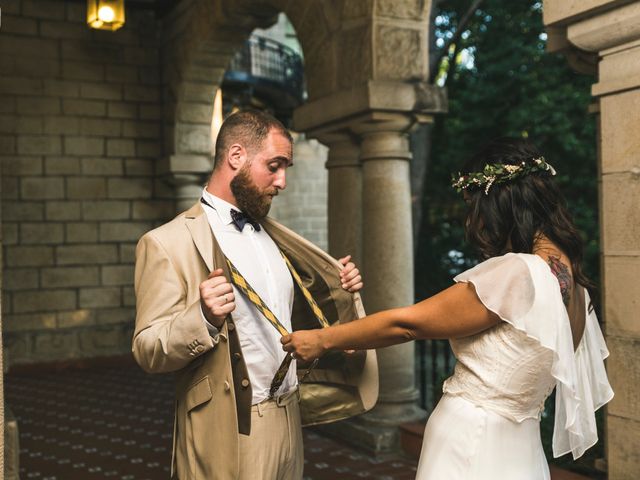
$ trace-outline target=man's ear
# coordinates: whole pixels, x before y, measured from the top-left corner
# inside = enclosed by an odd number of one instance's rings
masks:
[[[227,158],[230,165],[232,169],[237,170],[243,166],[247,159],[247,153],[245,148],[240,144],[235,143],[231,145],[228,150]]]

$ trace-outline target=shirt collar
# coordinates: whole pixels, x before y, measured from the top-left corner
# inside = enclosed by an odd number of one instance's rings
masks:
[[[205,187],[203,191],[202,195],[206,202],[211,205],[213,209],[217,214],[220,220],[225,226],[231,224],[232,222],[231,214],[230,213],[231,209],[240,210],[228,202],[208,192]]]

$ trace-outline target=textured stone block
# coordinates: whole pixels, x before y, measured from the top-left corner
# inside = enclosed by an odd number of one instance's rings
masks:
[[[80,161],[78,158],[68,157],[59,157],[55,156],[53,157],[46,157],[45,162],[45,171],[47,175],[76,175],[80,173]]]
[[[160,143],[157,141],[150,141],[136,140],[136,156],[156,159],[159,158],[162,152]]]
[[[78,332],[73,330],[56,330],[45,332],[37,332],[32,341],[32,353],[29,359],[30,362],[44,362],[54,360],[77,358],[81,355],[78,343]]]
[[[640,284],[637,280],[640,269],[640,257],[630,257],[604,256],[604,270],[605,316],[608,334],[621,335],[630,334],[640,339]]]
[[[62,65],[62,75],[64,79],[79,80],[102,81],[104,78],[104,66],[100,64],[70,61],[65,61]]]
[[[79,222],[77,223],[70,223],[66,224],[66,243],[96,243],[98,240],[98,227],[96,223],[84,222]]]
[[[63,20],[65,15],[65,11],[63,7],[59,2],[51,0],[23,0],[22,5],[22,12],[24,16],[44,19],[48,20],[52,19]]]
[[[25,245],[34,244],[53,244],[62,243],[64,239],[64,228],[62,224],[58,223],[22,223],[20,226],[20,234],[21,244]]]
[[[0,178],[1,198],[4,200],[17,200],[19,197],[19,177],[12,177],[4,176]]]
[[[108,197],[114,199],[122,199],[126,198],[135,199],[139,199],[150,198],[152,195],[152,180],[139,178],[134,179],[120,178],[110,178],[108,181]]]
[[[14,95],[0,95],[0,113],[14,113],[16,109],[15,106],[16,103]],[[2,85],[2,77],[0,77],[0,92],[4,92]]]
[[[12,246],[6,248],[4,261],[6,266],[11,267],[47,266],[54,265],[54,248],[47,246]]]
[[[66,137],[64,140],[64,150],[67,155],[90,156],[96,156],[104,154],[104,139],[96,137],[78,136],[80,137]]]
[[[3,329],[7,332],[15,332],[52,329],[56,328],[56,317],[54,313],[40,313],[34,314],[28,313],[26,314],[14,314],[5,316],[3,320]]]
[[[64,182],[62,177],[26,177],[21,179],[21,196],[26,199],[33,200],[38,200],[59,199],[64,198]]]
[[[64,97],[79,97],[80,86],[79,82],[72,81],[55,78],[44,78],[44,95]]]
[[[41,79],[31,79],[23,77],[3,76],[0,79],[0,92],[9,95],[41,95],[43,92],[43,83]],[[16,102],[14,98],[12,102]]]
[[[157,122],[129,121],[124,121],[122,133],[123,137],[141,139],[155,139],[160,137],[160,124]]]
[[[123,243],[125,244],[120,244],[119,249],[119,259],[121,263],[129,264],[133,264],[135,261],[135,253],[136,243]]]
[[[71,328],[84,327],[95,324],[95,316],[96,318],[95,310],[89,309],[80,309],[66,312],[60,312],[56,314],[58,328],[62,329],[65,328]]]
[[[119,120],[101,119],[96,119],[93,118],[89,119],[84,119],[81,126],[81,133],[84,135],[88,135],[108,137],[117,137],[121,135],[122,129],[121,123]]]
[[[61,113],[60,100],[57,98],[39,97],[25,97],[17,99],[17,112],[20,114],[40,115],[55,114]]]
[[[13,268],[5,270],[2,288],[9,292],[18,290],[35,289],[39,287],[39,278],[38,269],[32,268]]]
[[[633,419],[640,422],[640,390],[638,386],[640,382],[640,338],[622,337],[607,335],[607,342],[610,354],[607,364],[607,369],[611,385],[615,393],[615,397],[608,405],[608,414]]]
[[[44,123],[42,117],[38,116],[21,116],[16,119],[16,133],[23,134],[43,134],[43,127]]]
[[[103,264],[116,263],[118,260],[118,249],[116,245],[105,245],[95,244],[93,245],[65,245],[56,247],[56,260],[59,265],[75,265],[98,264]]]
[[[58,47],[55,43],[48,40],[32,37],[21,36],[3,33],[3,40],[0,44],[0,54],[11,56],[15,55],[19,52],[20,56],[32,57],[35,61],[41,58],[58,58]]]
[[[106,65],[106,79],[108,82],[127,83],[138,83],[138,75],[137,68],[133,66],[125,65]]]
[[[130,203],[126,201],[89,201],[87,202],[83,202],[82,209],[83,218],[86,220],[122,220],[130,218]]]
[[[60,137],[44,135],[26,135],[24,136],[19,136],[17,142],[17,152],[21,154],[36,154],[53,155],[60,154],[62,149]]]
[[[147,231],[151,228],[151,224],[146,222],[136,222],[131,221],[127,222],[111,222],[101,223],[99,227],[99,237],[101,242],[135,242]]]
[[[11,176],[41,175],[43,171],[42,164],[42,158],[38,156],[22,156],[13,158],[5,157],[2,158],[2,174]]]
[[[73,290],[62,290],[57,289],[53,290],[36,290],[15,292],[13,299],[14,313],[25,313],[40,312],[47,313],[59,310],[68,310],[76,308],[76,292]]]
[[[79,133],[80,127],[80,119],[69,116],[55,116],[51,117],[46,117],[43,119],[44,123],[44,133],[51,134],[71,134],[71,135]]]
[[[65,98],[63,101],[63,110],[64,114],[69,115],[91,116],[98,117],[103,117],[106,113],[106,104],[104,101],[94,100],[70,99]]]
[[[92,176],[121,176],[124,171],[121,159],[105,158],[88,158],[82,159],[82,174]]]
[[[23,200],[19,202],[9,201],[4,201],[2,207],[2,221],[35,221],[42,220],[44,216],[44,204],[41,202],[32,202]]]
[[[640,140],[634,128],[620,128],[625,125],[640,125],[640,93],[637,89],[625,92],[621,94],[604,96],[600,98],[600,115],[601,137],[608,140],[601,143],[601,164],[603,173],[608,173],[628,171],[635,166],[638,166],[638,159],[640,155]]]
[[[83,25],[73,24],[66,22],[40,21],[40,35],[47,38],[62,39],[79,39],[90,40],[90,29]]]
[[[97,311],[97,323],[102,325],[123,324],[133,325],[135,318],[135,310],[131,308],[111,308],[107,309],[101,309]]]
[[[162,111],[159,105],[141,104],[139,110],[139,114],[141,119],[146,120],[160,120],[162,117]]]
[[[126,176],[130,177],[133,176],[152,176],[154,173],[154,166],[155,162],[150,159],[127,159],[125,162],[125,168]]]
[[[46,202],[46,216],[47,220],[79,220],[81,217],[80,202],[72,201],[59,201],[55,202]]]
[[[98,288],[80,288],[79,305],[82,308],[92,308],[115,307],[120,306],[122,302],[121,293],[121,289],[118,287],[102,287]]]
[[[136,103],[114,102],[109,102],[108,107],[108,116],[112,118],[137,118],[138,114],[138,106]]]
[[[80,88],[80,96],[84,98],[108,100],[122,100],[122,88],[120,85],[104,83],[83,83]]]
[[[132,218],[138,220],[165,220],[169,219],[175,215],[175,204],[173,201],[153,200],[148,201],[134,201],[132,207]]]
[[[640,203],[640,182],[629,173],[613,173],[602,176],[602,217],[603,249],[605,254],[629,252],[640,252],[640,211],[638,207]]]
[[[640,451],[637,447],[640,443],[640,422],[612,415],[607,415],[607,456],[608,478],[612,480],[636,480],[638,476],[638,472],[637,468],[640,463]]]
[[[67,197],[70,199],[97,199],[106,197],[106,183],[104,178],[88,178],[79,177],[75,178],[67,178]]]
[[[35,19],[26,18],[18,16],[8,15],[6,13],[6,7],[3,2],[2,28],[3,32],[10,33],[14,33],[24,35],[37,35],[38,31],[38,25]]]
[[[41,272],[42,286],[45,288],[58,288],[81,287],[99,285],[99,276],[98,267],[85,265],[81,267],[66,267],[44,268]]]
[[[133,140],[115,139],[107,139],[107,156],[112,157],[131,157],[135,156],[135,143]]]
[[[27,77],[38,78],[53,77],[57,77],[60,75],[61,65],[58,59],[54,58],[53,59],[47,58],[34,59],[33,57],[26,57],[18,56],[13,59],[13,74]]]
[[[6,222],[2,222],[1,229],[2,227],[2,244],[5,246],[12,245],[16,245],[18,242],[18,223],[11,223],[4,221]],[[5,283],[6,285],[6,278]]]
[[[117,265],[115,266],[106,266],[102,267],[101,278],[102,284],[106,286],[125,285],[133,285],[134,281],[134,269],[133,265]]]
[[[0,151],[6,154],[11,154],[16,152],[16,137],[7,135],[0,135]]]
[[[134,307],[136,306],[136,302],[135,291],[132,285],[127,287],[123,287],[122,289],[123,301],[123,305],[126,307]]]

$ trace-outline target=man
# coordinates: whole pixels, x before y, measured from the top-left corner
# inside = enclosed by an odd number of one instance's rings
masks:
[[[273,197],[286,186],[286,170],[292,163],[292,140],[287,130],[274,118],[257,110],[234,113],[223,123],[217,140],[213,173],[198,203],[172,221],[144,235],[137,246],[135,281],[137,313],[132,352],[143,370],[154,373],[176,371],[176,411],[172,468],[174,479],[298,480],[302,477],[303,463],[301,424],[327,423],[370,410],[377,399],[377,370],[374,352],[338,353],[326,357],[317,365],[298,365],[281,350],[280,338],[292,330],[314,328],[338,321],[345,322],[363,315],[358,291],[362,286],[360,275],[348,256],[337,262],[310,243],[267,217]]]

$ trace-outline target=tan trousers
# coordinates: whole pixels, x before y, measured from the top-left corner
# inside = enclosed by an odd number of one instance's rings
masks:
[[[239,480],[302,480],[304,464],[302,430],[301,425],[298,394],[297,390],[273,400],[267,400],[257,405],[252,406],[251,419],[251,435],[239,435],[239,447],[240,459]]]

